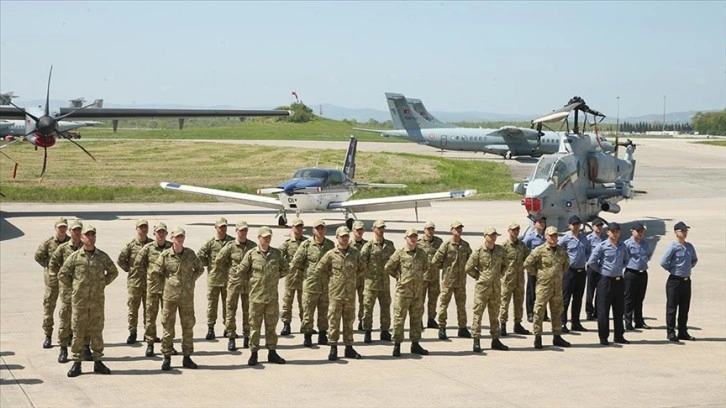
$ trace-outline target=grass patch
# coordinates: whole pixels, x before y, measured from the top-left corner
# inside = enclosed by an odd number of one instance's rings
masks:
[[[41,170],[43,153],[23,145],[12,148],[8,153],[21,164],[16,179],[12,178],[12,161],[0,155],[0,190],[6,197],[1,201],[32,202],[162,202],[183,201],[187,202],[214,201],[214,199],[192,194],[166,191],[157,186],[162,180],[253,194],[260,187],[271,187],[288,178],[297,168],[314,166],[340,168],[344,159],[344,150],[297,149],[255,145],[226,145],[178,141],[124,140],[85,144],[99,162],[94,162],[70,143],[59,143],[48,150],[48,169],[42,184],[37,180]],[[407,189],[360,189],[355,198],[378,197],[444,191],[459,189],[477,189],[479,193],[474,199],[515,199],[519,197],[512,192],[512,179],[506,164],[481,161],[456,160],[431,156],[403,154],[358,152],[356,179],[370,182],[407,184]]]
[[[720,146],[726,146],[726,140],[710,140],[706,141],[699,141],[694,143],[696,143],[709,145]]]

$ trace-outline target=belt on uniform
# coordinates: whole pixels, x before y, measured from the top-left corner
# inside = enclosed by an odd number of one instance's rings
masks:
[[[625,270],[626,272],[639,273],[647,272],[647,269],[641,270],[634,269],[630,268],[626,268]]]
[[[690,276],[682,277],[674,275],[670,274],[672,275],[669,275],[669,278],[672,279],[683,281],[688,281],[690,280]]]
[[[569,268],[571,271],[578,272],[578,273],[585,272],[585,268]]]
[[[617,276],[613,277],[609,276],[604,276],[603,274],[602,278],[605,278],[616,281],[620,281],[622,278],[622,276]]]

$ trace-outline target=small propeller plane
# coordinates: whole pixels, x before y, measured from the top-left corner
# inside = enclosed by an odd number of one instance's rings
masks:
[[[539,130],[547,123],[566,121],[568,130],[561,137],[559,151],[555,154],[541,157],[530,176],[526,177],[522,183],[514,184],[514,192],[525,196],[522,202],[530,218],[537,214],[547,217],[548,224],[556,226],[560,231],[566,230],[568,218],[572,215],[577,215],[585,222],[592,221],[601,211],[616,213],[620,211],[619,201],[632,198],[635,192],[632,185],[636,162],[633,156],[636,145],[630,140],[622,144],[616,136],[614,155],[606,152],[600,147],[601,143],[596,125],[605,118],[603,114],[590,108],[581,97],[573,97],[565,107],[532,121],[532,126]],[[580,112],[583,116],[582,129],[587,126],[587,114],[592,115],[592,126],[595,131],[593,135],[583,133],[578,123]],[[626,149],[625,158],[620,160],[617,156],[619,145]],[[571,131],[567,120],[569,114],[574,111],[574,125]]]
[[[0,146],[0,150],[20,141],[27,141],[36,148],[42,148],[44,152],[41,179],[45,173],[47,164],[47,149],[55,144],[58,138],[66,139],[78,147],[95,161],[95,157],[83,147],[72,139],[60,126],[61,121],[68,118],[87,119],[111,119],[115,121],[124,118],[131,118],[174,117],[179,118],[180,127],[183,126],[183,118],[192,117],[241,117],[264,116],[288,116],[293,114],[289,111],[277,110],[217,110],[195,109],[150,109],[128,108],[95,108],[97,101],[79,108],[75,107],[64,108],[51,112],[49,104],[50,98],[50,85],[53,67],[51,66],[49,75],[45,105],[43,110],[25,109],[18,106],[12,102],[13,95],[6,99],[10,106],[0,106],[0,120],[7,119],[24,119],[26,124],[26,131],[24,135],[16,138],[12,141]],[[14,175],[19,163],[15,162]],[[4,152],[0,152],[4,155],[9,158]]]
[[[418,207],[429,207],[431,201],[469,197],[476,194],[476,190],[466,190],[355,200],[349,200],[359,187],[372,188],[406,188],[404,184],[384,184],[359,182],[354,180],[356,166],[355,162],[357,139],[351,136],[344,164],[342,170],[317,168],[305,168],[295,171],[291,179],[281,182],[277,187],[258,189],[257,194],[276,194],[278,198],[212,189],[167,182],[160,183],[162,188],[174,191],[180,191],[212,196],[239,202],[245,204],[279,210],[276,216],[278,225],[283,226],[287,223],[286,211],[290,211],[298,215],[304,212],[316,212],[339,211],[343,212],[348,228],[352,227],[357,212],[369,212],[394,209],[415,208],[418,222]]]

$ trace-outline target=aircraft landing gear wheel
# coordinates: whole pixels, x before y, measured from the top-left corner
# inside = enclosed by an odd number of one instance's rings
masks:
[[[505,159],[512,159],[512,153],[511,151],[507,151],[505,154]]]
[[[350,230],[352,230],[353,225],[354,221],[354,219],[352,218],[347,218],[346,223],[346,227]]]
[[[280,215],[278,218],[278,226],[286,226],[287,224],[287,220],[285,215]]]

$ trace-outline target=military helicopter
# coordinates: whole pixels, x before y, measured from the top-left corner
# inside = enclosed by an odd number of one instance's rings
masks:
[[[601,146],[597,126],[606,116],[602,113],[590,108],[582,98],[575,96],[564,107],[532,121],[532,127],[540,131],[548,123],[564,121],[566,126],[566,132],[561,135],[558,153],[541,157],[530,176],[526,177],[523,182],[514,184],[514,192],[526,196],[521,202],[531,219],[536,213],[547,217],[548,224],[556,226],[561,231],[566,230],[568,218],[572,215],[577,215],[585,222],[591,221],[602,212],[618,213],[620,210],[619,201],[633,197],[634,191],[632,184],[636,162],[633,156],[636,145],[630,140],[621,144],[616,135],[614,154],[605,153]],[[618,147],[625,147],[625,159],[618,158]],[[569,126],[568,117],[574,110],[574,122],[571,130]],[[594,134],[583,133],[587,126],[593,127]],[[592,121],[588,124],[588,115],[592,115]]]

